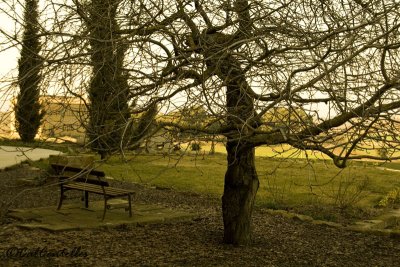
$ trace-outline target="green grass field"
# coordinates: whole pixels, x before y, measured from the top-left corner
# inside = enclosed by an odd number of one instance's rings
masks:
[[[400,163],[392,163],[383,165],[375,162],[352,162],[346,169],[337,169],[330,160],[292,158],[279,158],[257,157],[256,166],[260,181],[260,187],[255,204],[272,208],[289,209],[326,219],[332,218],[332,210],[339,213],[351,210],[361,213],[370,212],[385,195],[396,187],[400,188],[399,172],[386,168],[400,169]],[[189,191],[202,194],[208,194],[218,197],[222,196],[226,163],[225,154],[208,155],[199,153],[182,156],[136,155],[127,156],[123,164],[121,159],[114,157],[101,167],[108,175],[117,179],[176,189],[182,191]],[[355,216],[361,217],[362,213]]]
[[[378,202],[396,188],[400,189],[400,162],[383,163],[360,161],[351,162],[346,169],[339,169],[333,165],[331,160],[318,153],[298,151],[286,146],[276,146],[274,147],[260,147],[256,149],[256,166],[260,181],[260,187],[257,194],[256,205],[277,209],[287,209],[319,218],[336,220],[338,216],[346,216],[350,213],[357,217],[362,217],[364,213],[378,213],[381,209],[374,209]],[[211,195],[220,198],[223,192],[224,178],[226,167],[226,159],[225,148],[219,143],[215,148],[216,155],[209,155],[210,144],[203,143],[199,153],[192,152],[189,148],[185,156],[179,154],[169,155],[135,155],[130,153],[123,159],[115,156],[99,167],[105,171],[107,175],[119,180],[123,180],[179,190]],[[37,162],[38,167],[43,168],[46,162]],[[68,144],[58,148],[67,151]],[[20,145],[14,142],[6,145]]]

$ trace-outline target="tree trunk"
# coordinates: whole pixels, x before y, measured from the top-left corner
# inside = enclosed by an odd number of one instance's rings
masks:
[[[224,243],[238,245],[245,245],[251,242],[251,218],[255,197],[259,186],[259,182],[255,167],[254,161],[255,155],[254,148],[235,142],[228,142],[226,146],[228,166],[225,176],[224,193],[222,199],[222,203],[224,227]]]
[[[209,154],[212,155],[216,154],[215,153],[215,144],[214,137],[213,137],[211,142],[211,146]]]
[[[253,99],[249,93],[251,89],[246,79],[245,72],[242,70],[240,61],[230,54],[224,52],[222,56],[217,56],[221,54],[211,54],[207,62],[207,66],[214,71],[219,78],[226,84],[226,122],[230,129],[229,133],[225,135],[228,140],[226,147],[227,151],[227,159],[228,167],[225,175],[224,192],[222,199],[222,204],[224,227],[224,243],[238,245],[245,245],[251,242],[251,221],[252,211],[256,194],[259,186],[259,182],[254,164],[255,156],[254,146],[246,144],[246,136],[250,135],[252,130],[250,126],[255,114]],[[211,35],[209,41],[214,41]]]

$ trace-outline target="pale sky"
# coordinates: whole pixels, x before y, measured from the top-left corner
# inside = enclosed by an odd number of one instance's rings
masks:
[[[0,111],[3,112],[9,110],[9,99],[12,92],[10,86],[11,78],[16,76],[17,72],[16,70],[18,58],[18,53],[17,49],[8,49],[10,50],[0,52]]]
[[[5,12],[1,9],[4,5],[4,2],[0,3],[0,111],[3,112],[9,110],[10,106],[9,104],[10,100],[9,99],[12,94],[12,89],[10,89],[10,83],[11,78],[17,76],[17,64],[19,56],[19,50],[15,47],[10,48],[10,44],[8,39],[4,35],[4,33],[11,35],[13,35],[15,31],[15,24]],[[318,108],[321,113],[319,115],[325,116],[328,112],[328,107],[324,105],[318,105],[318,107],[312,107],[314,108]],[[174,101],[174,104],[179,106],[179,101]]]
[[[9,98],[12,93],[10,85],[10,80],[17,75],[16,69],[19,56],[19,50],[15,47],[9,47],[13,45],[5,35],[14,35],[15,31],[15,22],[9,17],[14,15],[14,11],[11,11],[9,4],[12,4],[12,2],[8,2],[2,1],[0,4],[0,111],[3,112],[9,110],[9,102],[10,102]]]
[[[5,33],[9,35],[14,35],[15,29],[15,23],[11,20],[10,15],[6,14],[4,9],[5,3],[0,4],[0,78],[12,70],[16,68],[19,54],[18,49],[14,48],[9,48],[10,46],[9,39],[3,34]]]

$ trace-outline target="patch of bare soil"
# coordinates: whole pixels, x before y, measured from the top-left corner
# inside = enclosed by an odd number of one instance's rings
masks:
[[[115,182],[119,186],[134,188],[137,192],[137,201],[148,203],[161,203],[168,206],[195,210],[201,214],[201,218],[194,221],[171,224],[148,225],[143,227],[122,226],[115,228],[106,228],[94,230],[51,232],[40,230],[24,230],[15,226],[15,221],[3,215],[0,226],[0,266],[400,266],[400,241],[389,237],[358,233],[340,229],[293,220],[276,215],[269,215],[264,209],[256,208],[253,215],[254,228],[252,245],[247,247],[235,247],[222,244],[223,225],[221,217],[220,200],[212,197],[170,190],[150,188],[135,184]],[[50,181],[40,186],[30,186],[18,183],[18,178],[32,175],[27,169],[20,168],[0,173],[0,207],[3,214],[6,208],[23,208],[52,205],[56,205],[58,194],[57,187]]]

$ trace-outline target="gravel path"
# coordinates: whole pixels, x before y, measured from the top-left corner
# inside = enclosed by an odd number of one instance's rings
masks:
[[[13,220],[3,216],[0,225],[0,266],[292,266],[400,266],[400,241],[386,237],[352,232],[340,229],[293,220],[276,215],[269,215],[264,209],[255,209],[253,217],[254,224],[253,245],[246,247],[235,247],[221,244],[223,229],[219,199],[201,195],[144,187],[140,185],[115,182],[117,185],[136,189],[138,194],[137,201],[148,203],[161,203],[168,206],[195,210],[201,214],[201,218],[194,221],[169,224],[148,225],[144,227],[132,227],[128,226],[80,231],[48,232],[41,230],[23,230],[16,227]],[[0,172],[0,207],[3,212],[6,207],[27,207],[55,205],[58,196],[57,187],[47,185],[35,187],[19,185],[16,178],[29,175],[26,169],[21,168],[5,172]],[[31,252],[32,257],[6,257],[7,253],[18,254],[12,247],[23,249],[23,253]],[[4,204],[20,192],[25,192],[9,205]],[[36,257],[41,253],[48,257]]]
[[[0,170],[5,168],[19,163],[28,159],[33,161],[49,157],[49,155],[57,155],[61,154],[61,152],[53,150],[37,148],[16,147],[6,146],[0,146]]]

